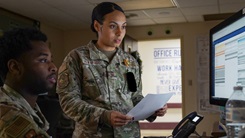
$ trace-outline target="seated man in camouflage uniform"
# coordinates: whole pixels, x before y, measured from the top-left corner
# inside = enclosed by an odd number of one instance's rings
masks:
[[[1,39],[0,37],[0,75],[2,82],[4,82],[3,86],[0,89],[0,138],[7,138],[11,137],[16,138],[30,138],[34,137],[43,138],[50,138],[46,132],[48,128],[48,123],[36,103],[37,98],[39,94],[44,93],[50,90],[55,86],[56,80],[57,67],[53,64],[50,50],[47,44],[45,43],[47,39],[46,35],[36,29],[26,28],[20,28],[18,29],[14,29],[5,33]]]

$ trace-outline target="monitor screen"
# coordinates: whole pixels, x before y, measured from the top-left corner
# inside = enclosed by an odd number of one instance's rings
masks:
[[[217,25],[210,30],[210,104],[222,106],[225,106],[227,100],[231,95],[233,91],[233,86],[240,85],[245,86],[245,8],[239,11],[227,19]]]

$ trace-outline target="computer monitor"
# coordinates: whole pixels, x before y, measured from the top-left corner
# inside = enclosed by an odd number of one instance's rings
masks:
[[[245,8],[239,11],[227,19],[223,21],[214,27],[210,31],[210,104],[221,106],[225,106],[227,100],[231,95],[233,91],[233,86],[240,85],[245,86]]]

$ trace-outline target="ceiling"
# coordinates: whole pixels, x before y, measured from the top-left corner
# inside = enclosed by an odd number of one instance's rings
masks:
[[[107,0],[119,4],[125,11],[127,18],[128,26],[156,25],[161,24],[195,22],[201,22],[209,20],[217,20],[221,18],[227,18],[226,13],[234,13],[241,9],[245,6],[245,0]],[[105,1],[105,0],[0,0],[0,7],[8,10],[22,15],[39,21],[46,24],[56,27],[63,30],[71,30],[88,28],[90,25],[90,20],[92,9],[99,3]]]

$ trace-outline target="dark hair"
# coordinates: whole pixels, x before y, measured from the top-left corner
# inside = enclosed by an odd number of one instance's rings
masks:
[[[116,10],[121,11],[123,13],[124,13],[123,9],[121,7],[114,3],[110,2],[103,2],[99,4],[93,9],[92,15],[92,19],[91,28],[92,31],[97,33],[97,32],[94,27],[94,23],[95,19],[97,21],[101,24],[103,24],[104,18],[105,15],[110,13]]]
[[[18,59],[23,53],[32,49],[30,41],[41,41],[46,42],[48,37],[39,30],[34,28],[13,28],[13,29],[6,31],[0,39],[0,75],[2,83],[4,82],[8,69],[7,64],[10,59]]]

